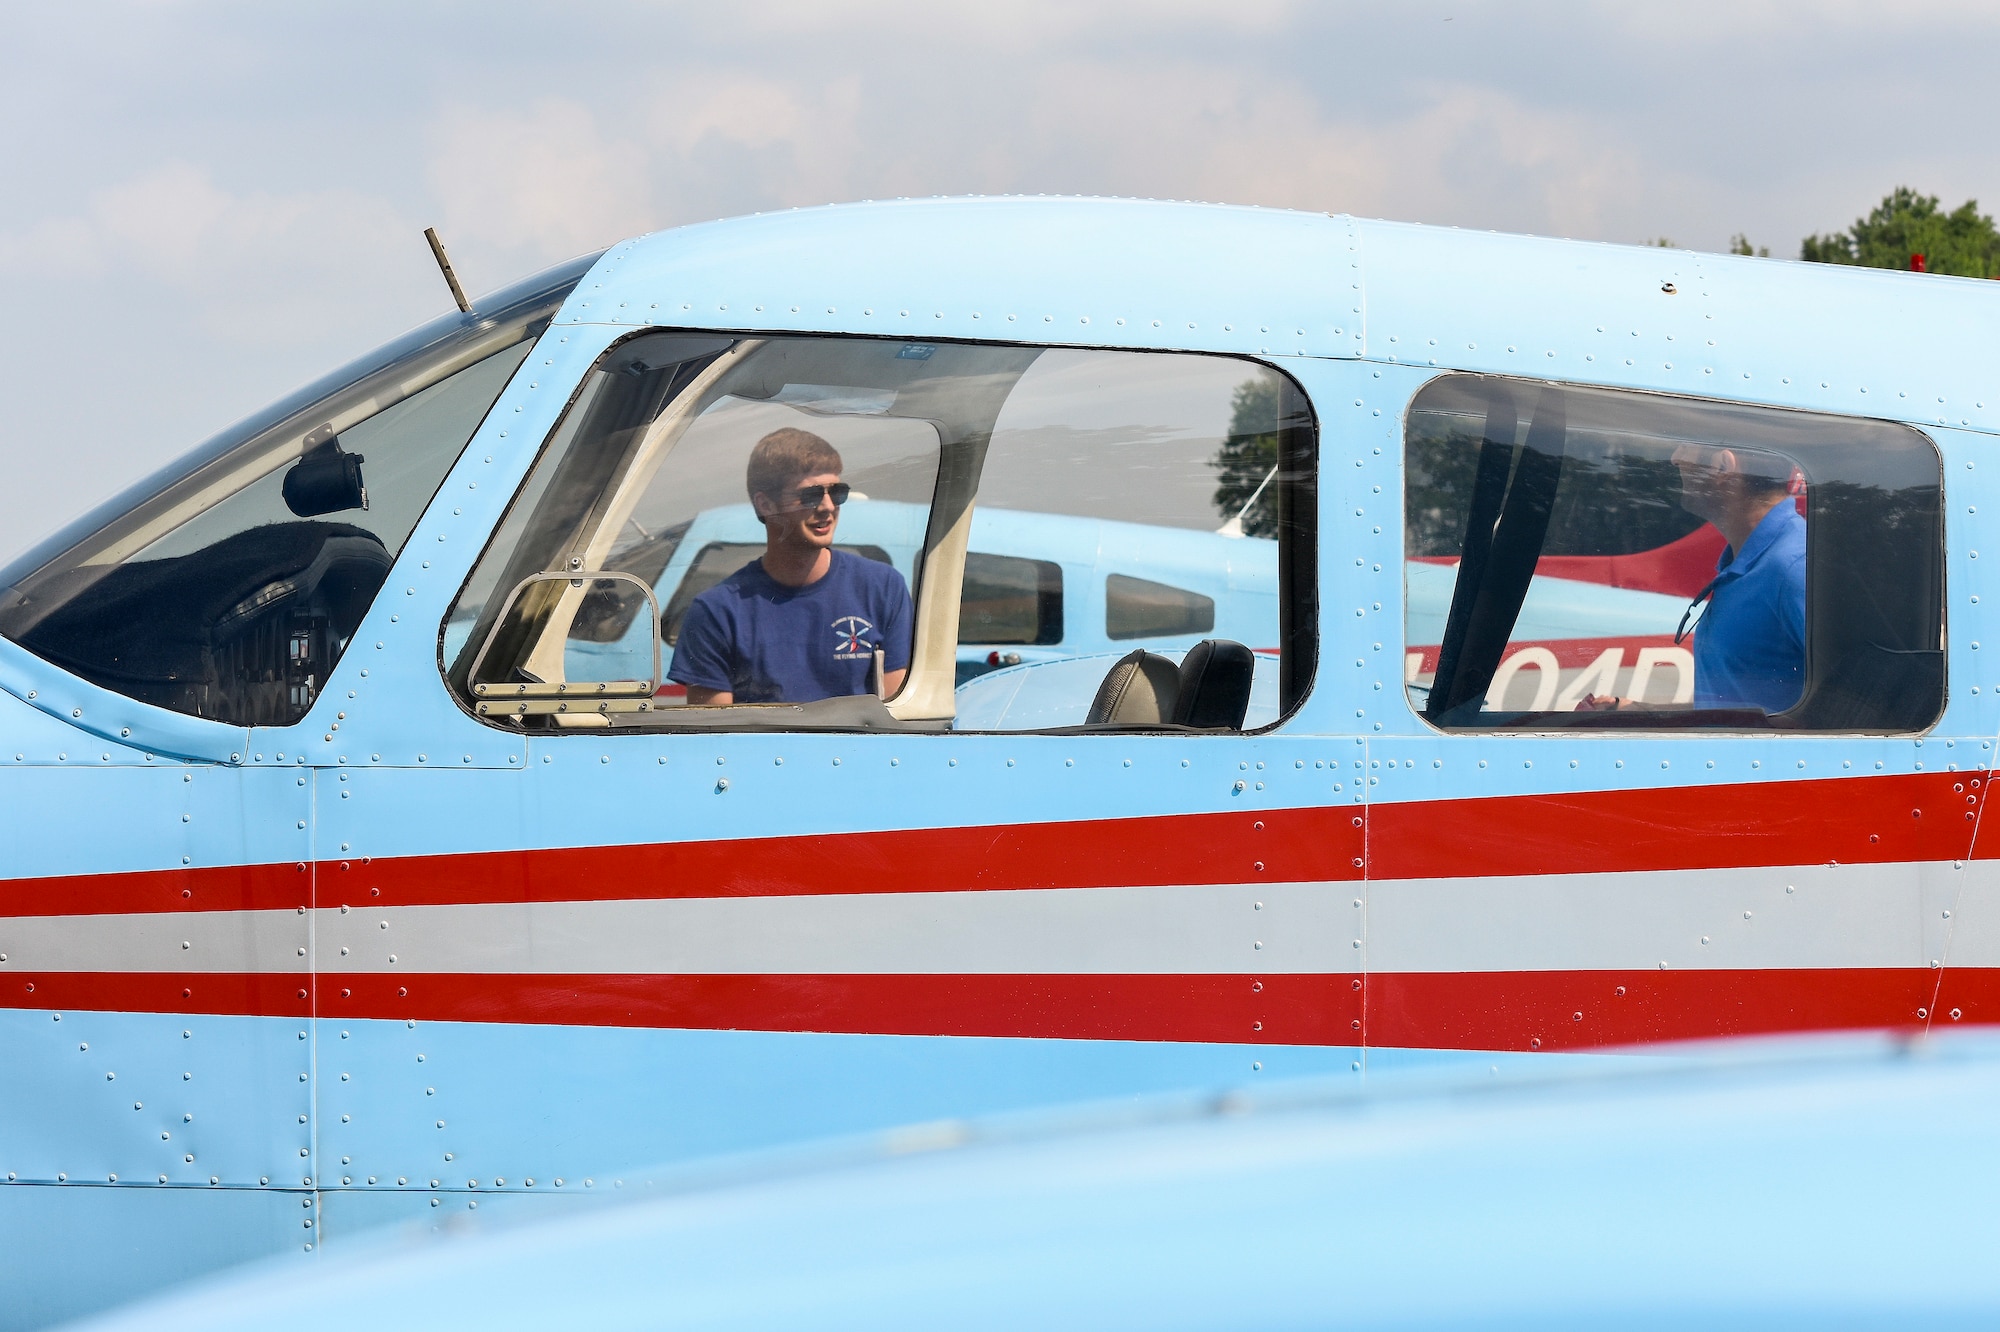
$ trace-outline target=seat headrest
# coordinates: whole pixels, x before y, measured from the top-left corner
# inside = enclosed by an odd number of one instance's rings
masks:
[[[1169,659],[1138,648],[1115,663],[1100,686],[1089,710],[1087,725],[1116,724],[1155,725],[1170,721],[1176,707],[1180,689],[1181,672]]]
[[[1204,729],[1220,728],[1240,729],[1247,714],[1255,668],[1255,656],[1249,648],[1232,640],[1203,640],[1187,653],[1179,672],[1178,695],[1169,718],[1175,724]]]

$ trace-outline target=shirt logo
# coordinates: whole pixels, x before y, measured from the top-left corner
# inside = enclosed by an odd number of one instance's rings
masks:
[[[834,655],[836,659],[845,660],[871,658],[876,645],[863,637],[874,630],[872,623],[861,617],[849,615],[835,620],[832,625],[837,637]]]

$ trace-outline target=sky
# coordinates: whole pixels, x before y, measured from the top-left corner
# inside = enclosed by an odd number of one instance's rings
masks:
[[[0,10],[0,307],[0,457],[0,559],[260,406],[451,306],[420,232],[436,225],[474,294],[636,233],[759,210],[876,197],[979,193],[1082,193],[1213,200],[1632,243],[1659,238],[1718,251],[1738,232],[1788,258],[1806,233],[1843,229],[1895,186],[2000,206],[2000,159],[1990,149],[1988,84],[2000,47],[2000,6],[1956,0],[1555,4],[1523,0],[1221,0],[1009,0],[1004,4],[768,0],[754,6],[626,0],[251,4],[181,0],[103,0],[67,7],[6,0]]]

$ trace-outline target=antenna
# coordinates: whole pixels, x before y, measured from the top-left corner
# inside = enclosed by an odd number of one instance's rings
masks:
[[[471,314],[472,309],[457,278],[441,241],[435,229],[427,227],[424,233],[438,265],[461,312]]]
[[[1232,538],[1241,538],[1245,536],[1243,518],[1256,503],[1279,469],[1279,465],[1274,465],[1233,517],[1216,530],[1217,534]]]

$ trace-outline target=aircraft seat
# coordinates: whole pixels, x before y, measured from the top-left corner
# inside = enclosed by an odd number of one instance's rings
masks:
[[[1180,694],[1181,671],[1169,658],[1137,648],[1113,665],[1099,688],[1087,715],[1086,725],[1158,725],[1170,722]]]
[[[1256,656],[1247,646],[1233,641],[1211,639],[1200,642],[1188,652],[1180,668],[1178,695],[1169,718],[1174,724],[1200,729],[1241,729],[1250,703]]]
[[[1248,710],[1255,667],[1254,653],[1238,642],[1211,639],[1200,642],[1188,652],[1179,668],[1167,657],[1138,648],[1116,662],[1101,683],[1087,716],[1087,725],[1173,726],[1200,729],[1240,729]]]

